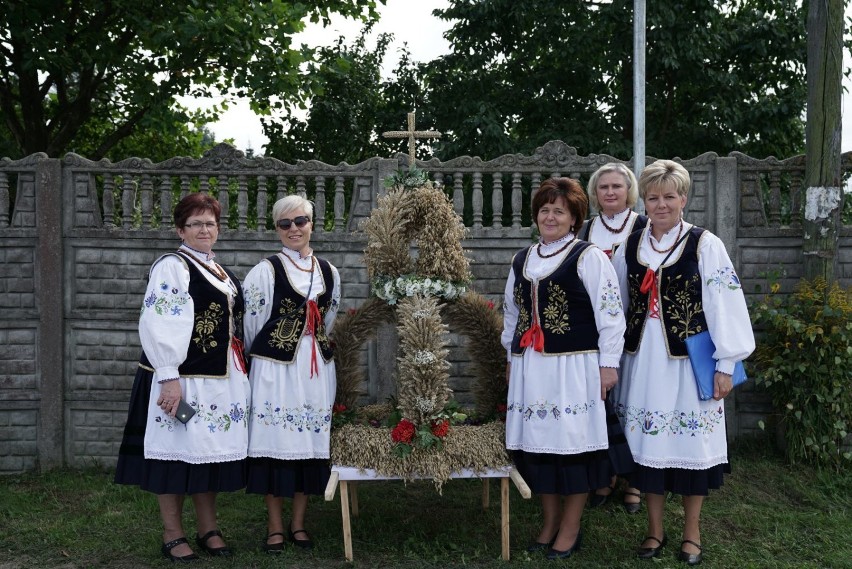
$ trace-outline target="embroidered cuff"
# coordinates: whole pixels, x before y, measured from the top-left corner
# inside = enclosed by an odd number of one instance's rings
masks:
[[[179,377],[170,377],[172,378],[167,378],[158,380],[157,384],[164,384],[170,382],[179,380]]]
[[[620,362],[621,354],[599,354],[599,367],[618,368],[620,367]]]
[[[726,360],[718,360],[715,367],[716,371],[724,373],[732,376],[735,368],[736,362],[732,360]]]
[[[171,378],[179,378],[180,374],[179,370],[177,366],[164,366],[155,368],[157,377],[166,379]]]

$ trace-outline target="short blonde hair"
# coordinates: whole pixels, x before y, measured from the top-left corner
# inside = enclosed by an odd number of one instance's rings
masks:
[[[599,178],[603,175],[609,173],[619,173],[624,177],[627,188],[627,197],[626,204],[628,208],[633,208],[638,201],[639,195],[635,176],[628,166],[622,163],[610,162],[600,167],[591,175],[587,189],[591,207],[598,211],[600,210],[600,206],[597,197],[596,191]]]
[[[640,195],[644,200],[646,192],[650,188],[674,188],[678,194],[685,197],[687,196],[691,185],[691,181],[689,173],[681,164],[670,160],[658,160],[646,167],[642,172],[639,179],[639,191]]]
[[[272,213],[273,217],[273,222],[277,222],[287,214],[298,209],[303,209],[310,220],[313,221],[313,204],[308,200],[298,195],[290,195],[276,201],[273,207]]]

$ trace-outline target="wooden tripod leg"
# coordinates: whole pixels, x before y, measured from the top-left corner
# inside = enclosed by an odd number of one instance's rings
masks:
[[[350,484],[351,515],[356,518],[359,517],[358,485],[354,480]]]
[[[349,490],[347,481],[339,481],[340,493],[343,531],[345,559],[350,562],[353,561],[352,541],[349,502]]]
[[[509,507],[509,479],[505,477],[500,479],[501,483],[501,534],[502,556],[503,560],[509,561],[510,557],[510,524]]]

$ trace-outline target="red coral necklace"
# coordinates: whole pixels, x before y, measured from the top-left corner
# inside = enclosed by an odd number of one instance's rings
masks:
[[[649,242],[653,250],[658,253],[667,253],[673,250],[678,243],[679,245],[681,235],[683,228],[683,220],[680,220],[679,227],[677,235],[672,245],[666,249],[660,250],[655,248],[650,229],[649,232]]]
[[[621,233],[624,229],[631,216],[629,212],[623,222],[621,226],[617,229],[611,227],[606,223],[605,216],[602,212],[599,216],[600,221],[606,229],[612,233],[616,234]]]
[[[541,254],[541,243],[538,244],[537,249],[537,253],[540,258],[550,258],[555,256],[561,253],[567,249],[573,242],[577,240],[576,236],[570,240],[563,246],[556,251],[550,254]]]

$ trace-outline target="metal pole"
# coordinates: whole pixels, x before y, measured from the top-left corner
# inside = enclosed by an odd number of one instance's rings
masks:
[[[634,173],[638,179],[644,167],[645,161],[645,59],[646,23],[645,0],[634,0],[634,38],[633,47],[634,55],[633,78],[633,141]],[[637,212],[644,213],[644,203],[640,200],[635,208]]]

